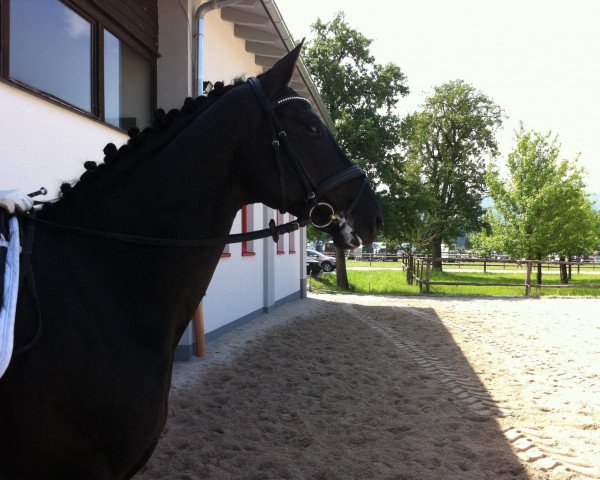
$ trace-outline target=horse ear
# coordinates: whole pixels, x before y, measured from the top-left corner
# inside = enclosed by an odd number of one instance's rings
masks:
[[[289,83],[291,79],[305,39],[303,39],[295,48],[282,58],[269,70],[260,76],[261,83],[266,92],[273,98],[278,90],[286,87]]]

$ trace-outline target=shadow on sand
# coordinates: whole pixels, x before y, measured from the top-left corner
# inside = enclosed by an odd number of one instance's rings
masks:
[[[399,480],[448,479],[529,479],[496,420],[503,412],[499,402],[488,394],[478,376],[433,310],[357,305],[319,301],[319,315],[308,315],[272,329],[247,345],[232,362],[211,367],[193,386],[172,391],[167,428],[151,460],[137,479],[309,479],[322,480],[371,479]]]

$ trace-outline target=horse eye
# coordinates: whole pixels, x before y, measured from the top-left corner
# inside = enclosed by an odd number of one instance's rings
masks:
[[[317,124],[311,124],[309,127],[309,131],[311,134],[316,136],[319,135],[321,130],[319,125]]]

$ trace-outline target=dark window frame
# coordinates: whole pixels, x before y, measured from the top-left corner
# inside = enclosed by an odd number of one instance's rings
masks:
[[[104,30],[108,31],[147,60],[151,67],[151,86],[150,111],[156,110],[157,87],[157,59],[159,55],[157,51],[137,38],[88,0],[57,0],[92,24],[91,67],[92,111],[88,112],[77,107],[60,98],[14,79],[10,77],[10,0],[0,0],[0,81],[11,85],[85,117],[99,122],[113,129],[123,132],[123,130],[105,121],[104,102]]]
[[[277,255],[283,255],[286,253],[285,250],[285,234],[281,235],[279,235],[279,237],[276,243],[276,251]],[[278,210],[276,211],[277,225],[281,225],[284,224],[284,214]]]
[[[296,236],[295,238],[296,231],[293,231],[288,234],[288,253],[291,254],[296,254]],[[288,213],[289,221],[290,222],[297,220],[296,216],[295,218],[291,213],[289,215]]]
[[[249,210],[254,208],[254,204],[243,205],[242,211],[242,215],[241,219],[242,223],[242,233],[247,233],[253,230],[254,226],[254,214],[253,210]],[[254,241],[253,240],[249,241],[242,241],[242,256],[255,256],[255,248]]]

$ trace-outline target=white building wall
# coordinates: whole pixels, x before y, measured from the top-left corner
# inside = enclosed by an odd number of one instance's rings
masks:
[[[300,242],[300,236],[298,231],[284,235],[284,254],[277,253],[276,245],[273,244],[275,256],[275,266],[274,273],[275,277],[274,284],[274,292],[275,300],[277,301],[295,293],[299,290],[300,286],[299,280],[301,276],[300,263],[301,251],[303,247]],[[295,252],[290,254],[289,247],[289,235],[295,236]]]
[[[216,270],[203,303],[205,332],[209,333],[234,321],[263,309],[263,266],[264,254],[262,244],[265,240],[254,241],[255,256],[242,256],[241,244],[229,245],[230,257],[222,257]],[[245,52],[244,41],[234,37],[232,24],[221,20],[219,9],[206,14],[204,24],[204,48],[203,77],[205,81],[223,81],[228,85],[234,78],[244,75],[257,75],[261,70],[254,62],[254,56]],[[253,205],[254,230],[264,228],[262,209],[261,205]],[[231,233],[241,233],[241,213],[237,215]]]
[[[297,253],[290,255],[288,251],[288,235],[285,236],[286,254],[277,256],[275,243],[269,238],[254,242],[254,256],[242,256],[240,244],[230,245],[229,249],[230,257],[223,257],[220,261],[203,303],[205,332],[209,333],[239,319],[263,310],[268,310],[274,303],[298,292],[300,288],[300,234],[295,232]],[[263,69],[254,63],[254,55],[245,51],[244,41],[234,37],[233,24],[221,20],[220,11],[213,11],[206,14],[204,28],[204,55],[203,78],[212,82],[223,81],[227,84],[237,77],[258,75]],[[266,228],[270,219],[276,217],[276,212],[260,205],[254,205],[254,229]],[[238,214],[231,232],[238,234],[241,230],[241,215]]]
[[[28,192],[37,190],[41,186],[48,187],[50,199],[57,195],[61,182],[77,180],[84,170],[83,163],[88,160],[103,161],[103,147],[110,142],[119,146],[127,141],[127,135],[116,129],[67,109],[8,84],[0,82],[0,104],[2,108],[0,119],[0,189],[21,189]],[[301,279],[305,277],[304,246],[304,233],[295,232],[296,254],[289,254],[289,233],[285,235],[285,255],[277,255],[275,243],[269,238],[254,242],[254,256],[242,256],[241,243],[230,246],[231,257],[221,259],[203,303],[206,334],[262,311],[267,311],[279,301],[301,293]],[[191,64],[191,25],[194,9],[190,7],[191,1],[158,0],[161,57],[157,63],[157,105],[163,109],[179,108],[192,91]],[[221,20],[219,11],[208,12],[205,19],[204,76],[205,80],[231,82],[235,77],[257,75],[263,70],[254,63],[254,56],[245,51],[244,42],[233,35],[233,24]],[[254,205],[254,229],[266,228],[270,219],[276,217],[276,212],[262,205]],[[191,346],[196,342],[191,329],[187,328],[180,345]],[[233,233],[241,231],[241,215],[234,222]]]
[[[245,51],[245,41],[234,36],[234,24],[221,20],[220,10],[216,10],[207,13],[205,17],[204,30],[204,56],[203,77],[205,81],[224,81],[227,86],[234,78],[252,76],[262,73],[262,67],[255,65],[254,55]]]
[[[27,192],[35,191],[44,186],[49,189],[48,199],[57,196],[59,185],[64,182],[77,180],[84,171],[83,163],[88,160],[102,162],[104,156],[102,150],[107,143],[112,142],[119,146],[127,140],[127,135],[101,123],[87,118],[13,86],[0,82],[0,103],[2,110],[0,117],[0,190],[17,188]]]
[[[265,240],[254,241],[254,255],[248,256],[242,256],[242,247],[241,243],[229,245],[229,251],[230,257],[222,257],[218,265],[203,302],[205,326],[205,332],[209,333],[233,321],[258,311],[262,311],[263,305],[263,262],[264,258],[262,244]],[[256,221],[253,229],[262,229],[262,205],[253,205],[253,217]],[[230,233],[241,233],[241,215],[237,215]]]

